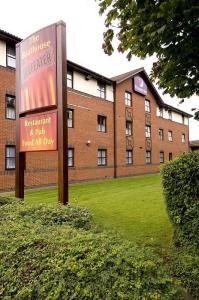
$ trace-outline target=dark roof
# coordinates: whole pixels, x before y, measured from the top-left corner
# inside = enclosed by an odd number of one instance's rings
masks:
[[[119,83],[133,76],[142,71],[144,71],[144,70],[143,66],[142,68],[135,69],[125,73],[121,74],[117,76],[115,76],[111,78],[112,80],[117,82],[118,83]]]
[[[199,140],[194,140],[189,142],[190,147],[194,147],[192,148],[196,147],[199,147]]]
[[[5,31],[1,29],[0,30],[0,39],[7,41],[11,43],[15,44],[21,41],[22,41],[22,39],[16,36]]]
[[[84,76],[91,76],[89,77],[94,78],[98,80],[108,84],[112,84],[115,83],[111,79],[104,76],[91,70],[86,68],[71,61],[67,60],[67,65],[68,69],[70,69],[81,72],[82,73],[86,75]]]
[[[139,73],[140,74],[141,74],[149,86],[151,86],[151,89],[154,95],[159,106],[169,110],[175,111],[175,112],[183,114],[185,116],[189,117],[193,117],[192,115],[188,113],[174,107],[165,103],[162,99],[155,87],[151,81],[148,75],[143,67],[142,67],[122,74],[111,78],[113,80],[118,84],[134,76]]]

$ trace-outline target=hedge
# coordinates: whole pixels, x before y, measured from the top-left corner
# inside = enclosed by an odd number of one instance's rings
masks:
[[[169,215],[174,228],[174,245],[177,247],[172,250],[172,268],[173,276],[180,279],[182,284],[195,299],[199,299],[199,151],[183,155],[179,158],[165,164],[162,169],[164,193],[168,212]]]
[[[93,299],[107,300],[116,299],[181,299],[177,281],[173,280],[163,265],[162,259],[149,248],[141,248],[124,241],[108,232],[98,232],[95,228],[90,213],[85,209],[72,206],[65,207],[56,205],[46,207],[45,205],[33,206],[18,203],[6,204],[0,207],[1,218],[0,223],[1,236],[0,241],[0,299],[53,299],[72,299]]]
[[[199,151],[195,151],[185,155],[183,155],[179,158],[170,162],[166,163],[162,170],[164,194],[165,196],[168,213],[173,224],[175,233],[175,238],[179,240],[181,239],[185,240],[189,243],[194,244],[197,248],[199,245],[199,234],[198,236],[199,228]]]

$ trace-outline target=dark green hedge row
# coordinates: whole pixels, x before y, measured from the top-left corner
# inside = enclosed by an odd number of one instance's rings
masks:
[[[186,240],[188,243],[195,244],[196,247],[199,247],[199,179],[199,151],[195,151],[185,155],[183,155],[179,158],[166,164],[165,165],[162,170],[164,194],[165,196],[168,213],[172,222],[174,226],[175,234],[175,238],[182,239]]]
[[[84,299],[100,300],[123,299],[180,299],[177,282],[173,280],[163,265],[162,259],[157,256],[151,249],[138,247],[123,241],[109,233],[97,232],[92,223],[92,218],[87,210],[71,206],[32,206],[18,203],[9,205],[5,203],[0,208],[0,230],[1,234],[0,241],[0,299],[18,299],[22,300],[35,299],[49,299],[53,300]]]
[[[181,280],[182,285],[188,290],[195,299],[199,299],[199,151],[184,155],[179,158],[164,165],[162,169],[164,194],[165,196],[168,213],[173,224],[174,228],[174,245],[177,247],[172,250],[173,275]]]
[[[173,276],[181,281],[182,286],[186,287],[186,288],[190,294],[195,298],[193,299],[199,299],[199,253],[197,253],[196,249],[191,247],[183,247],[179,248],[173,249],[172,254],[172,258]]]

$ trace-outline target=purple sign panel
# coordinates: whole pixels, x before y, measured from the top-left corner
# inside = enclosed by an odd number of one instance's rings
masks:
[[[141,79],[143,78],[139,76],[135,76],[134,79],[134,91],[135,91],[143,95],[147,95],[147,86],[143,79]]]

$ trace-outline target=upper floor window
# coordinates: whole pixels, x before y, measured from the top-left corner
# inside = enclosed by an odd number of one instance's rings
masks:
[[[97,126],[97,130],[100,132],[106,132],[106,117],[104,116],[98,115],[97,118],[97,122],[98,122]]]
[[[9,67],[16,68],[16,53],[15,46],[13,46],[7,45],[7,51],[6,55],[7,59],[7,66]]]
[[[163,108],[159,108],[159,117],[163,117]]]
[[[160,151],[159,155],[160,163],[164,163],[164,152],[162,151]]]
[[[182,117],[182,124],[185,124],[185,118],[183,114]]]
[[[98,81],[97,84],[98,97],[106,99],[105,98],[106,94],[106,90],[105,85],[104,83]]]
[[[146,99],[145,100],[145,112],[151,112],[150,103],[150,101]]]
[[[151,126],[147,125],[145,127],[145,137],[147,138],[151,138]]]
[[[132,122],[130,121],[126,121],[126,135],[130,136],[131,134],[132,136]]]
[[[68,167],[73,167],[74,165],[74,148],[68,148]]]
[[[151,151],[146,151],[146,164],[151,164]]]
[[[168,131],[168,139],[171,143],[173,140],[173,135],[172,131]]]
[[[67,87],[72,88],[73,88],[73,72],[70,70],[68,70],[67,73]]]
[[[132,93],[128,92],[125,92],[125,105],[131,107],[132,105]]]
[[[105,149],[98,149],[98,166],[102,166],[107,165],[107,150]]]
[[[169,120],[172,120],[172,111],[169,110],[168,113]]]
[[[6,114],[6,119],[14,119],[16,118],[15,103],[15,96],[6,95],[6,112],[5,116]]]
[[[163,141],[164,137],[164,133],[163,129],[159,129],[159,140],[162,141]]]
[[[126,150],[126,164],[132,164],[133,162],[133,151],[131,150]]]
[[[183,133],[181,137],[182,144],[183,142],[184,144],[186,140],[185,139],[185,134]]]
[[[67,120],[68,128],[70,128],[74,127],[74,110],[72,109],[67,109]]]
[[[6,145],[5,154],[5,166],[6,170],[14,170],[15,168],[15,152],[16,154],[15,146],[13,145]]]

